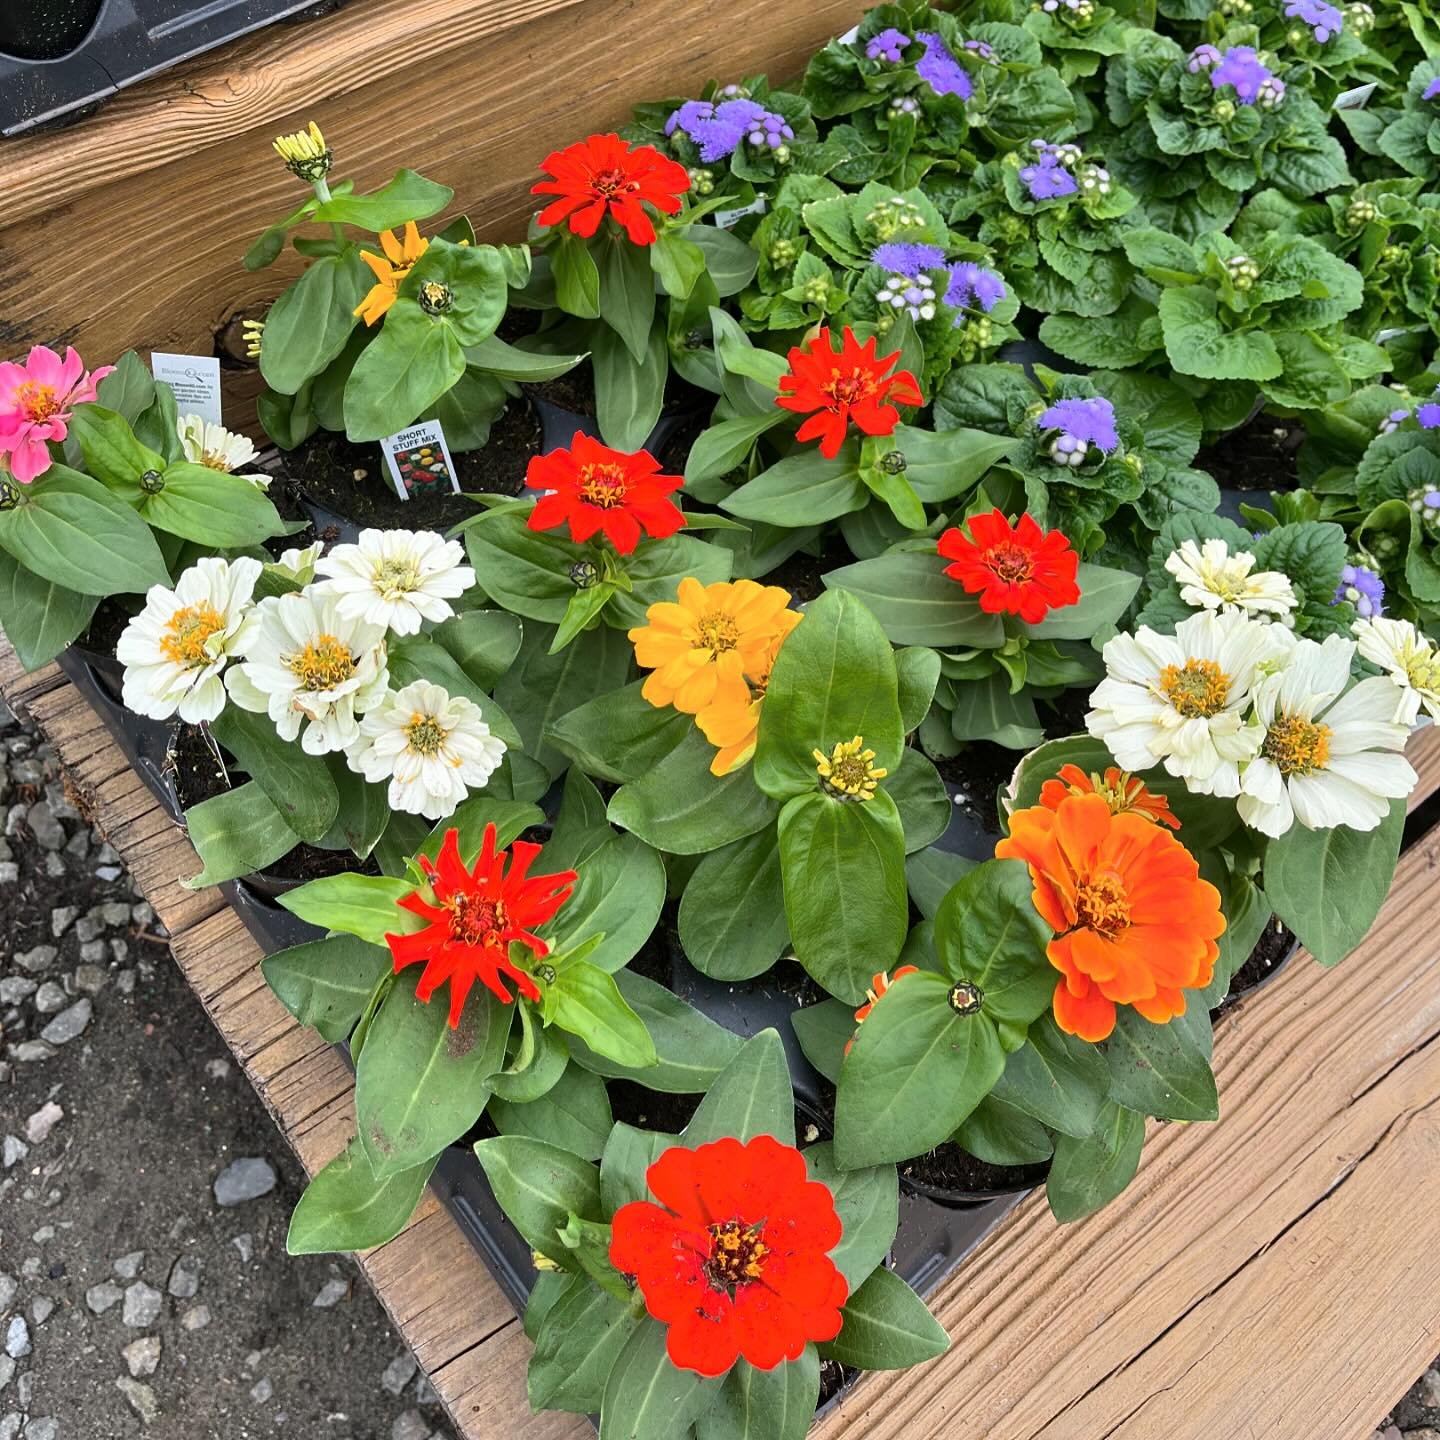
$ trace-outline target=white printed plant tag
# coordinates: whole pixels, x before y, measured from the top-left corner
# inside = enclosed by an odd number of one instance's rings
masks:
[[[748,205],[727,210],[714,211],[713,219],[716,226],[727,229],[732,228],[742,219],[752,214],[764,214],[767,208],[767,196],[762,192]]]
[[[151,365],[154,378],[169,384],[174,392],[179,416],[196,415],[208,423],[222,425],[219,361],[217,357],[152,352]]]
[[[418,493],[430,493],[447,489],[460,494],[460,485],[440,421],[429,419],[383,439],[380,443],[396,490],[403,501]]]

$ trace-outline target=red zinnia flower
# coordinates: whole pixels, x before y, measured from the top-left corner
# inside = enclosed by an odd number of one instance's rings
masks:
[[[861,346],[846,326],[838,355],[832,348],[829,328],[822,328],[806,347],[791,348],[787,359],[791,370],[779,379],[780,390],[794,392],[777,396],[776,404],[797,413],[816,412],[798,429],[797,438],[803,442],[819,436],[821,454],[832,459],[837,455],[852,421],[864,434],[880,436],[891,434],[901,419],[895,404],[918,405],[925,403],[914,375],[909,371],[887,374],[901,352],[877,359],[874,336]]]
[[[685,523],[684,514],[667,496],[682,487],[684,478],[659,474],[660,464],[646,451],[629,454],[611,449],[577,430],[569,450],[558,449],[529,461],[526,483],[534,489],[552,492],[540,498],[529,516],[529,529],[546,532],[568,522],[571,539],[580,544],[602,531],[621,554],[632,553],[643,534],[655,539],[673,536]]]
[[[741,1355],[757,1369],[770,1370],[783,1361],[798,1359],[808,1341],[832,1340],[839,1332],[849,1286],[827,1253],[841,1241],[842,1227],[829,1188],[810,1179],[801,1152],[764,1134],[744,1144],[730,1137],[689,1149],[679,1145],[666,1150],[645,1174],[649,1190],[662,1204],[636,1200],[621,1207],[614,1216],[609,1258],[619,1270],[635,1277],[650,1316],[668,1326],[667,1352],[673,1364],[708,1377],[724,1375]]]
[[[596,135],[548,155],[539,167],[551,177],[532,186],[532,193],[559,196],[538,214],[538,223],[546,227],[567,219],[571,232],[587,238],[595,234],[607,212],[624,228],[633,244],[649,245],[656,240],[656,232],[642,201],[669,215],[681,210],[680,196],[691,187],[687,169],[650,146],[630,146],[616,134]]]
[[[542,997],[532,978],[508,958],[512,941],[525,945],[539,958],[550,948],[530,930],[552,918],[569,897],[577,876],[574,870],[527,878],[526,872],[543,847],[519,840],[512,845],[509,875],[504,873],[508,852],[496,849],[496,826],[486,826],[482,848],[472,870],[460,858],[457,828],[447,830],[435,863],[422,856],[419,862],[429,881],[427,890],[414,891],[396,904],[430,922],[423,931],[386,937],[397,973],[407,965],[424,962],[425,969],[415,991],[418,999],[427,1003],[440,984],[450,981],[449,1027],[457,1028],[469,991],[477,978],[506,1004],[514,1000],[500,976],[511,978],[525,997],[536,1002]]]
[[[988,514],[973,515],[964,528],[947,529],[936,544],[939,554],[954,561],[944,572],[961,583],[968,592],[979,594],[980,609],[988,613],[1010,613],[1029,623],[1038,623],[1050,610],[1074,604],[1081,598],[1076,576],[1079,560],[1065,536],[1058,530],[1043,532],[1029,513],[1022,514],[1014,529],[998,507]]]

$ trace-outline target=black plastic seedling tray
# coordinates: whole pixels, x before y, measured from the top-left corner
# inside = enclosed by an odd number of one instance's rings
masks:
[[[330,12],[344,0],[0,0],[0,135],[13,136],[94,105],[139,80],[279,19]]]

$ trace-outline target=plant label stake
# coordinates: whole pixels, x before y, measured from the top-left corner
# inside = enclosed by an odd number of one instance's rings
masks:
[[[155,379],[169,384],[174,391],[178,410],[181,415],[197,415],[209,424],[222,425],[219,361],[217,357],[152,352],[151,367]]]
[[[448,488],[454,493],[460,493],[460,487],[441,423],[437,420],[428,420],[384,438],[380,443],[395,487],[402,500],[408,500],[414,492],[431,493]]]

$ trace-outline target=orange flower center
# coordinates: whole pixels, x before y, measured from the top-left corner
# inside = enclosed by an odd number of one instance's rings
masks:
[[[822,389],[832,400],[835,409],[856,405],[871,395],[876,387],[872,376],[859,369],[852,370],[849,376],[842,377],[840,370],[832,370],[832,378]]]
[[[205,648],[209,639],[226,628],[225,618],[210,606],[202,603],[194,606],[183,607],[172,614],[160,643],[161,652],[172,662],[185,668],[198,668],[208,664],[211,659]]]
[[[696,624],[692,648],[708,650],[717,655],[736,649],[740,638],[739,626],[733,616],[721,610],[713,610],[700,617]]]
[[[1279,716],[1269,728],[1261,752],[1276,765],[1283,775],[1304,774],[1326,766],[1329,759],[1330,728],[1323,724],[1305,721],[1297,717]]]
[[[1122,881],[1116,875],[1106,874],[1083,881],[1078,885],[1075,902],[1077,917],[1081,925],[1112,939],[1130,925],[1130,902]]]
[[[19,407],[29,421],[39,423],[49,420],[61,410],[61,403],[54,387],[36,382],[27,382],[18,387],[17,398]]]
[[[581,499],[603,509],[615,508],[624,505],[627,490],[626,476],[622,468],[609,463],[593,463],[582,466],[578,489]]]
[[[298,652],[288,657],[286,663],[308,691],[320,691],[332,689],[353,677],[356,667],[347,645],[332,634],[320,634],[310,641]]]
[[[1000,580],[1010,584],[1025,584],[1033,578],[1034,568],[1032,553],[1020,545],[1003,544],[992,547],[985,552],[984,563]]]
[[[1214,660],[1190,658],[1181,666],[1168,665],[1162,670],[1159,678],[1160,688],[1172,707],[1184,718],[1207,718],[1215,715],[1223,709],[1227,701],[1230,679]]]
[[[639,185],[632,181],[628,181],[624,170],[610,169],[595,173],[591,180],[592,189],[599,198],[609,199],[618,193],[637,190]]]
[[[747,1226],[737,1219],[710,1225],[711,1252],[705,1268],[714,1289],[729,1290],[760,1281],[769,1249],[760,1238],[761,1225]]]
[[[509,921],[504,903],[499,900],[491,900],[462,893],[449,898],[445,907],[450,913],[450,926],[452,938],[461,943],[495,948],[501,944],[503,930]]]

